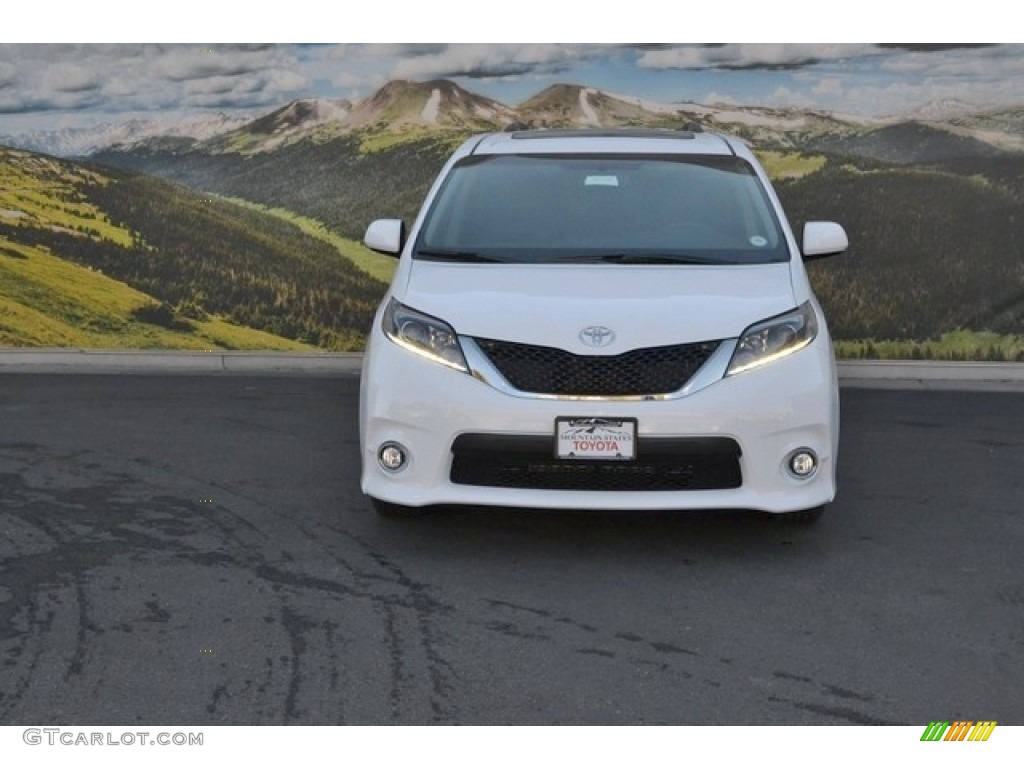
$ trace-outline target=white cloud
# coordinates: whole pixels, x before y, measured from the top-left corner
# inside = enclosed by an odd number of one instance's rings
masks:
[[[816,97],[824,99],[833,99],[842,97],[845,91],[842,80],[837,77],[823,77],[811,88],[810,92]]]
[[[261,71],[287,67],[293,63],[276,48],[264,49],[252,49],[221,46],[204,47],[200,46],[175,46],[162,49],[159,64],[160,72],[172,80],[191,80],[213,77],[242,75],[256,71]]]
[[[14,85],[17,78],[17,70],[14,65],[9,62],[0,61],[0,87],[5,87]]]
[[[108,112],[208,106],[214,100],[218,108],[247,107],[256,104],[272,105],[310,87],[311,82],[289,47],[269,46],[131,45],[0,45],[0,82],[5,83],[4,110],[10,112],[50,109],[79,109],[104,103]]]
[[[59,62],[46,68],[40,78],[39,85],[44,91],[62,93],[78,93],[97,90],[101,85],[101,81],[96,72],[90,70],[89,68],[77,65],[71,62]]]
[[[998,107],[1024,104],[1024,46],[1014,45],[989,48],[969,48],[924,51],[886,50],[886,55],[872,60],[869,67],[854,67],[849,61],[832,68],[812,68],[796,74],[793,81],[808,98],[804,105],[863,115],[899,115],[911,112],[930,102],[953,100],[984,107]]]
[[[342,88],[355,89],[360,88],[368,84],[370,78],[368,76],[355,73],[347,70],[343,70],[336,73],[330,80],[331,84],[337,87]]]
[[[381,73],[359,73],[347,70],[338,72],[330,78],[331,84],[339,88],[354,90],[359,91],[369,88],[375,88],[383,85],[386,81],[386,77]]]
[[[1024,76],[1024,45],[1007,45],[994,47],[958,49],[935,52],[907,52],[902,55],[888,58],[883,65],[885,72],[902,77],[921,76],[931,78],[943,77],[1008,80]]]
[[[468,43],[447,45],[429,52],[411,54],[405,50],[397,51],[400,55],[392,71],[392,77],[410,79],[459,76],[485,78],[501,77],[546,71],[557,71],[590,56],[596,56],[607,50],[599,46],[590,46],[551,44],[474,44]]]
[[[639,66],[652,69],[702,70],[707,69],[780,69],[799,68],[823,61],[831,61],[879,55],[882,51],[875,46],[862,44],[727,44],[719,46],[680,46],[645,51],[638,59]]]
[[[779,86],[771,95],[765,103],[770,106],[778,107],[805,108],[811,106],[813,102],[804,91],[793,90],[785,86]]]

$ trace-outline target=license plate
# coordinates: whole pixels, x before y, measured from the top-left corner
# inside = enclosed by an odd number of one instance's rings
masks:
[[[557,459],[578,460],[610,460],[625,461],[634,460],[636,456],[636,441],[637,423],[635,419],[577,418],[558,418],[555,423],[556,443],[556,455]]]

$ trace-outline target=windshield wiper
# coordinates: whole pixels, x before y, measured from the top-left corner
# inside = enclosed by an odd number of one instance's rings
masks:
[[[595,263],[638,264],[681,264],[704,265],[733,264],[738,262],[716,258],[704,257],[685,254],[653,254],[631,253],[608,253],[604,254],[585,254],[560,257],[555,260],[561,262]]]
[[[427,260],[456,262],[469,263],[502,263],[503,260],[472,251],[451,249],[419,249],[415,251],[415,257]]]

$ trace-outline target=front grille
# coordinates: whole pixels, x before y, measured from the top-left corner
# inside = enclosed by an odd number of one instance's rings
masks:
[[[589,461],[561,460],[554,457],[554,438],[539,436],[461,435],[454,442],[450,479],[454,484],[538,490],[639,491],[681,491],[727,489],[740,487],[742,480],[739,459],[741,452],[737,442],[728,438],[638,438],[637,459],[633,461]]]
[[[527,393],[575,396],[634,396],[666,394],[680,390],[719,346],[718,341],[637,349],[618,355],[576,355],[560,349],[487,339],[475,339],[476,343],[498,370],[514,388]]]

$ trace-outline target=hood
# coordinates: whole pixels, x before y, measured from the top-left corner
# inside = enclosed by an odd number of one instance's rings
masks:
[[[559,348],[577,354],[619,354],[631,349],[738,337],[747,326],[797,306],[788,263],[715,266],[667,265],[574,265],[466,264],[414,261],[402,288],[396,285],[394,295],[402,303],[448,322],[459,335],[495,339]],[[594,325],[613,330],[614,341],[598,350],[582,343],[580,331]]]

